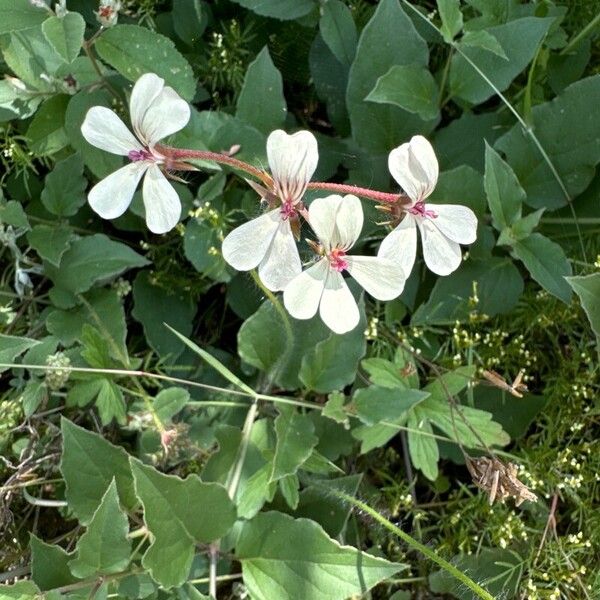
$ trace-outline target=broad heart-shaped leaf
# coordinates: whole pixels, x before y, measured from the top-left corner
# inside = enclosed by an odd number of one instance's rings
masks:
[[[66,62],[72,62],[79,54],[84,39],[85,25],[85,20],[78,12],[69,12],[61,17],[51,17],[45,21],[42,26],[43,33],[54,49]]]
[[[142,267],[148,265],[149,261],[124,244],[112,240],[103,234],[95,234],[80,239],[72,243],[70,248],[63,256],[60,270],[47,263],[46,268],[46,275],[59,287],[74,294],[88,291],[97,281],[105,280],[118,275],[129,269]]]
[[[426,124],[419,118],[395,106],[379,105],[365,101],[380,76],[385,75],[393,65],[413,65],[426,67],[428,62],[428,47],[424,40],[420,37],[410,19],[401,8],[398,0],[382,0],[378,5],[374,15],[363,30],[358,45],[355,59],[350,70],[346,99],[354,138],[358,145],[368,151],[382,154],[403,142],[416,132],[426,133],[434,127],[433,123]]]
[[[73,575],[81,579],[97,575],[106,575],[123,571],[128,567],[131,551],[131,543],[127,536],[129,529],[128,518],[119,505],[119,498],[114,478],[110,484],[91,520],[85,533],[79,538],[76,548],[76,557],[69,562],[69,567]]]
[[[495,228],[500,231],[509,226],[521,217],[522,205],[525,199],[525,193],[512,169],[498,154],[486,141],[485,158],[485,169],[484,184],[489,207],[492,215],[492,222]]]
[[[79,154],[75,153],[55,165],[54,169],[46,176],[44,189],[41,195],[42,202],[48,211],[60,217],[66,217],[75,215],[79,209],[86,203],[85,190],[88,181],[83,177],[83,160]]]
[[[353,404],[356,416],[364,423],[368,425],[373,425],[383,421],[395,421],[410,410],[417,404],[427,398],[430,394],[421,390],[381,387],[374,385],[356,391],[353,397]]]
[[[190,475],[184,480],[177,477],[162,474],[152,467],[146,466],[132,458],[130,462],[135,482],[136,493],[144,508],[144,521],[154,540],[144,555],[142,561],[145,568],[149,570],[154,580],[165,588],[182,586],[189,574],[196,543],[207,543],[222,537],[230,530],[236,519],[236,510],[225,489],[222,485],[214,483],[203,483],[196,475]]]
[[[117,25],[106,30],[95,43],[95,47],[100,57],[130,81],[135,81],[143,74],[149,72],[155,73],[159,76],[182,97],[187,100],[192,100],[196,87],[192,70],[189,64],[178,51],[170,39],[149,29],[135,25]]]
[[[568,304],[571,298],[571,288],[565,278],[572,275],[571,265],[561,246],[539,233],[534,233],[522,240],[514,242],[512,246],[512,254],[522,261],[534,280],[550,293]]]
[[[270,477],[270,481],[276,481],[286,476],[295,474],[298,469],[311,454],[319,439],[314,434],[314,424],[308,416],[300,413],[293,407],[279,407],[280,414],[275,420],[274,426],[276,435],[276,445]]]
[[[35,600],[40,597],[40,591],[34,582],[27,580],[22,580],[13,584],[7,585],[0,585],[0,600]]]
[[[36,154],[42,156],[50,155],[60,150],[68,145],[69,141],[64,126],[66,111],[70,97],[65,94],[59,94],[51,97],[42,104],[36,113],[27,130],[27,137],[29,140],[29,147]]]
[[[375,585],[405,568],[405,565],[395,563],[367,554],[349,546],[343,546],[332,540],[318,524],[308,519],[296,519],[278,512],[259,513],[255,518],[244,524],[235,551],[236,559],[241,562],[244,582],[253,600],[298,600],[345,600],[350,597],[364,594]]]
[[[129,510],[136,506],[137,502],[134,490],[133,479],[129,465],[128,455],[123,449],[113,445],[97,434],[86,430],[63,418],[61,424],[63,439],[63,446],[60,469],[66,484],[66,499],[70,508],[82,524],[89,524],[108,487],[114,479],[123,505]]]
[[[436,81],[426,67],[410,65],[396,65],[378,79],[373,89],[366,98],[367,101],[383,104],[390,104],[395,105],[411,113],[416,113],[424,120],[436,119],[439,115],[439,91]]]
[[[74,234],[68,227],[57,225],[52,226],[40,224],[35,226],[27,235],[28,242],[40,257],[56,267],[60,266],[60,261],[63,255],[70,246],[70,241],[74,238]]]
[[[305,16],[316,8],[317,4],[314,0],[232,0],[237,4],[254,12],[257,14],[282,20],[290,20]]]
[[[23,337],[0,334],[0,363],[12,363],[16,357],[20,355],[29,349],[39,344],[39,341]],[[0,367],[0,372],[5,371],[8,367]]]
[[[0,21],[0,34],[9,33],[36,27],[43,23],[47,19],[49,15],[48,11],[43,8],[34,6],[29,0],[0,0],[0,14],[2,18]]]
[[[588,318],[599,345],[600,347],[600,273],[595,273],[585,276],[575,276],[566,278],[567,282],[579,297],[582,306]]]
[[[71,574],[68,563],[72,556],[63,550],[60,546],[48,544],[37,537],[30,533],[31,564],[32,579],[42,592],[73,583],[78,579]]]
[[[283,81],[280,73],[273,63],[267,47],[265,45],[253,62],[248,67],[244,81],[237,103],[236,117],[266,134],[281,127],[285,123],[287,112],[287,106],[283,92]]]
[[[357,30],[353,19],[351,10],[340,0],[328,0],[321,8],[321,17],[319,23],[319,30],[323,40],[338,61],[343,65],[350,65],[354,59],[357,43]]]
[[[571,85],[559,96],[552,101],[533,107],[531,115],[531,127],[558,173],[571,198],[582,192],[590,184],[595,172],[594,168],[600,161],[600,123],[595,108],[600,105],[600,74],[579,81]],[[547,163],[530,137],[517,123],[513,128],[496,142],[495,147],[504,152],[527,194],[527,203],[536,208],[557,208],[568,203],[565,195]]]
[[[524,17],[486,30],[494,36],[501,46],[508,60],[479,47],[463,46],[462,51],[489,79],[498,91],[505,91],[512,81],[528,64],[534,56],[538,46],[555,18]],[[497,93],[466,60],[457,52],[451,62],[449,82],[452,94],[473,104],[480,104]]]

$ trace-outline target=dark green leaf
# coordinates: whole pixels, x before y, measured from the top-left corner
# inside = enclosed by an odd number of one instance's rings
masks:
[[[356,415],[362,422],[368,425],[373,425],[383,421],[395,421],[404,415],[414,406],[429,396],[428,392],[418,390],[370,386],[356,391],[353,397],[353,404]]]
[[[44,156],[53,154],[68,145],[69,141],[66,131],[64,127],[66,112],[70,96],[63,94],[59,94],[50,98],[42,104],[36,113],[27,131],[27,137],[29,140],[31,150],[39,156]]]
[[[83,160],[79,154],[75,153],[55,165],[54,169],[46,176],[44,189],[41,196],[42,203],[48,211],[60,217],[73,216],[86,203],[85,190],[87,182],[83,175]]]
[[[566,277],[567,282],[579,297],[582,306],[587,316],[598,341],[600,342],[600,273],[596,273],[586,276],[582,276]]]
[[[357,43],[357,30],[350,9],[340,0],[329,0],[322,5],[322,12],[319,24],[319,30],[323,39],[335,57],[341,64],[349,66],[352,62],[355,55]]]
[[[31,533],[30,537],[32,581],[38,586],[40,590],[45,591],[49,590],[73,583],[78,580],[71,573],[68,566],[68,562],[72,557],[59,546],[46,543]]]
[[[254,12],[257,14],[282,20],[292,20],[306,15],[316,8],[316,4],[314,0],[232,0],[237,4]]]
[[[38,253],[41,258],[47,261],[56,267],[60,266],[60,260],[69,247],[74,235],[69,228],[62,226],[36,225],[27,235],[27,239],[32,248]]]
[[[503,48],[498,41],[489,31],[483,30],[477,30],[475,31],[471,31],[465,32],[460,41],[461,45],[466,46],[470,46],[480,48],[489,51],[502,58],[508,60]]]
[[[154,400],[154,408],[158,416],[163,423],[169,422],[176,414],[180,412],[187,403],[190,397],[189,392],[183,388],[177,387],[173,387],[160,391]]]

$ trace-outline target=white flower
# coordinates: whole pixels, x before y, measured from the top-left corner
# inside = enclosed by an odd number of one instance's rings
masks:
[[[123,214],[130,204],[137,185],[144,174],[143,197],[148,228],[155,233],[165,233],[174,227],[180,219],[181,205],[178,195],[159,168],[165,158],[154,148],[160,140],[182,129],[190,119],[190,109],[187,103],[171,88],[164,85],[164,80],[154,74],[149,73],[140,77],[133,87],[129,104],[134,136],[119,117],[112,110],[100,106],[92,107],[87,113],[81,128],[83,136],[90,144],[112,153],[127,156],[131,162],[102,180],[92,188],[87,198],[93,210],[105,219],[114,219]]]
[[[359,199],[352,195],[332,195],[325,198],[314,199],[309,208],[309,222],[319,240],[322,257],[312,266],[294,278],[284,290],[284,304],[291,315],[298,319],[311,319],[318,311],[325,324],[336,333],[341,334],[353,330],[359,323],[359,311],[355,300],[342,275],[345,270],[372,296],[380,300],[390,300],[401,294],[406,280],[403,271],[391,260],[379,257],[350,256],[346,253],[357,241],[363,225],[363,212]]]
[[[223,242],[222,249],[224,260],[238,271],[247,271],[258,267],[259,277],[267,288],[273,291],[283,290],[290,281],[302,271],[301,264],[290,221],[296,218],[299,204],[318,163],[318,151],[316,138],[309,131],[302,131],[289,135],[280,129],[271,133],[267,140],[267,155],[273,181],[271,192],[275,195],[280,203],[278,207],[248,222],[229,233]]]
[[[399,225],[383,240],[378,255],[399,261],[407,277],[408,277],[415,261],[417,241],[417,227],[420,231],[425,262],[431,271],[439,275],[447,275],[457,269],[462,259],[460,244],[472,244],[476,238],[477,219],[472,210],[464,206],[441,204],[426,204],[425,200],[432,192],[437,182],[439,170],[437,159],[430,143],[423,136],[414,136],[409,143],[405,143],[391,151],[388,158],[389,171],[412,201],[406,209],[406,215]]]
[[[111,27],[117,24],[118,17],[118,13],[121,8],[121,4],[120,0],[100,0],[99,10],[95,12],[98,22],[104,27]]]

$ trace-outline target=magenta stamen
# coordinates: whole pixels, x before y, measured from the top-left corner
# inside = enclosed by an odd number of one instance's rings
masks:
[[[406,209],[410,214],[417,215],[423,217],[433,218],[437,218],[437,213],[431,209],[427,209],[425,203],[422,201],[420,201],[415,203],[412,207]]]
[[[285,220],[294,217],[296,213],[295,205],[289,200],[281,204],[280,213],[283,220]]]
[[[128,152],[128,157],[132,162],[136,162],[144,160],[153,160],[153,155],[148,150],[144,149],[140,150],[132,150]]]
[[[346,252],[340,249],[335,248],[331,251],[329,255],[329,259],[331,267],[337,272],[341,272],[348,268],[348,262],[343,258],[346,256]]]

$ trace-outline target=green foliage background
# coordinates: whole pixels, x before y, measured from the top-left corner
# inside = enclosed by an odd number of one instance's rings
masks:
[[[0,478],[0,597],[206,598],[217,581],[219,598],[298,599],[480,597],[546,599],[599,597],[598,356],[600,289],[600,134],[599,13],[595,1],[447,0],[435,2],[388,0],[190,0],[123,2],[118,25],[99,32],[94,1],[68,0],[66,16],[19,0],[0,0],[0,123],[2,275],[0,282]],[[79,130],[87,109],[95,105],[109,106],[127,120],[126,101],[133,81],[149,70],[158,74],[193,106],[190,124],[170,140],[171,145],[220,152],[239,146],[237,157],[264,168],[266,135],[275,128],[312,130],[319,142],[320,162],[315,178],[396,191],[387,171],[387,152],[419,132],[433,141],[442,171],[432,201],[468,205],[479,217],[478,239],[455,274],[436,278],[418,262],[400,299],[385,305],[360,297],[361,323],[356,330],[338,337],[317,321],[294,322],[249,274],[233,272],[221,258],[220,243],[230,229],[259,213],[255,194],[236,173],[207,164],[175,185],[184,205],[184,221],[164,237],[147,233],[139,191],[128,213],[113,222],[103,222],[86,205],[86,189],[122,164],[120,159],[89,146]],[[491,454],[519,465],[519,477],[539,498],[537,503],[489,505],[464,468],[465,454]],[[522,368],[530,392],[518,399],[483,380],[483,369],[493,369],[510,382]],[[384,232],[379,215],[365,203],[364,251],[371,252]],[[353,508],[347,496],[361,499],[383,517],[384,524]],[[401,542],[387,518],[412,537]],[[419,541],[434,550],[433,561],[419,550]]]

